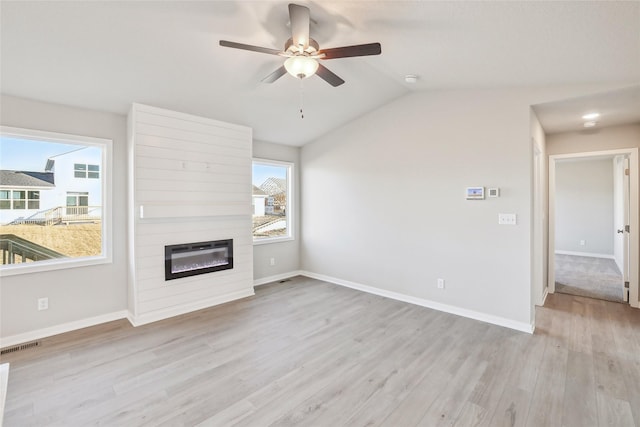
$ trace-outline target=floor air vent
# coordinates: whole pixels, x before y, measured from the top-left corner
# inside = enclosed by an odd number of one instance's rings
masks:
[[[34,342],[25,343],[23,344],[10,347],[0,350],[0,355],[8,354],[11,353],[36,347],[40,345],[40,341],[32,341]]]

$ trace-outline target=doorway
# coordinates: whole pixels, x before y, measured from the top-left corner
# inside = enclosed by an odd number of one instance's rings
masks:
[[[548,282],[549,292],[567,293],[620,302],[628,301],[633,307],[638,307],[638,231],[627,225],[638,224],[638,194],[637,149],[625,149],[549,156],[549,261]]]

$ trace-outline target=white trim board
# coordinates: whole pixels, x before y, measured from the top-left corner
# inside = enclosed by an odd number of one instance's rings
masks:
[[[69,322],[54,326],[6,337],[0,339],[0,348],[4,348],[32,341],[41,339],[60,334],[73,331],[92,326],[113,321],[127,318],[128,312],[124,310],[75,321]]]
[[[251,288],[229,293],[200,301],[187,305],[172,307],[136,316],[127,311],[127,318],[131,324],[135,327],[185,314],[219,305],[225,303],[230,302],[255,295],[253,288]]]
[[[448,313],[480,321],[532,334],[536,325],[523,322],[519,322],[501,317],[449,305],[429,300],[411,296],[378,288],[353,282],[302,270],[300,274],[306,277],[324,281],[338,285],[380,296]]]
[[[562,255],[566,255],[577,256],[597,258],[610,259],[615,259],[614,255],[612,254],[606,254],[592,253],[573,251],[555,250],[555,254]]]
[[[260,279],[256,279],[252,282],[254,287],[260,286],[274,282],[290,278],[297,276],[302,275],[302,273],[299,269],[294,271],[288,272],[276,275],[265,277]]]

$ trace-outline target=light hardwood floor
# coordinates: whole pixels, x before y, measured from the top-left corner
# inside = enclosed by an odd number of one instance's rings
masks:
[[[258,287],[257,296],[137,328],[122,320],[45,339],[40,347],[6,355],[2,361],[11,363],[4,426],[137,426],[141,425],[280,426],[442,426],[631,426],[640,424],[640,312],[621,304],[567,295],[549,295],[545,308],[538,308],[536,333],[532,335],[332,285],[324,282],[299,277],[287,282]]]

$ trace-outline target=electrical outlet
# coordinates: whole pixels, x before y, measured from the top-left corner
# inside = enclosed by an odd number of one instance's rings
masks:
[[[275,266],[276,262],[274,257],[270,258],[270,266]]]
[[[579,246],[584,246],[586,245],[586,241],[584,240],[580,240],[579,244],[581,245]]]
[[[444,289],[445,287],[445,280],[441,278],[438,278],[437,281],[437,288],[440,289]]]
[[[48,308],[48,297],[43,297],[45,298],[39,298],[37,301],[37,305],[38,311],[47,310]]]
[[[501,213],[499,214],[498,215],[498,223],[501,225],[516,225],[517,223],[516,218],[516,214],[509,214]]]

